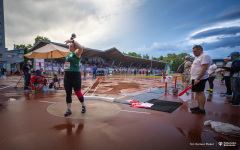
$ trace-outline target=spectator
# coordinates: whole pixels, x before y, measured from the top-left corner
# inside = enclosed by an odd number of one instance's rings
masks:
[[[184,66],[182,76],[182,90],[186,89],[187,87],[190,83],[190,68],[192,63],[190,61],[190,57],[188,56],[185,57]]]
[[[86,63],[84,66],[84,77],[86,80],[86,73],[87,75],[86,67]]]
[[[204,53],[203,52],[203,48],[199,45],[197,45],[193,47],[193,54],[197,57],[193,62],[191,69],[191,73],[192,85],[192,92],[196,92],[195,99],[197,100],[198,104],[198,106],[190,109],[192,112],[192,113],[201,114],[205,114],[205,109],[204,109],[206,98],[204,92],[205,84],[209,77],[209,75],[207,71],[212,61],[211,57],[208,54]]]
[[[96,79],[97,68],[96,65],[94,65],[93,70],[93,79]]]
[[[58,73],[60,76],[61,72],[61,67],[58,67]]]
[[[4,68],[1,68],[2,75],[4,75]]]
[[[227,57],[231,57],[232,60],[233,58],[233,60],[230,73],[231,73],[232,78],[231,79],[231,86],[233,94],[232,100],[229,101],[230,105],[235,106],[240,104],[240,57],[239,52],[233,52]]]
[[[225,64],[226,62],[226,66],[224,68],[224,77],[225,83],[227,90],[226,94],[224,95],[228,96],[231,96],[232,94],[231,86],[231,82],[230,71],[229,70],[231,69],[232,63],[230,60],[232,59],[228,57],[227,57],[225,58],[224,59]]]
[[[39,76],[34,76],[30,79],[32,91],[33,90],[41,91],[46,83],[46,81],[43,77]]]
[[[32,64],[31,60],[28,60],[27,63],[24,64],[22,68],[22,70],[24,73],[24,90],[25,92],[29,92],[28,88],[30,84],[31,74],[30,64],[31,66]]]
[[[42,76],[43,69],[41,67],[40,69],[35,71],[35,75],[38,76],[43,77],[45,76]]]
[[[208,70],[209,75],[209,79],[208,80],[210,88],[206,91],[208,91],[213,92],[213,88],[214,86],[213,82],[216,77],[216,75],[217,65],[213,63],[215,62],[213,60],[212,63]]]

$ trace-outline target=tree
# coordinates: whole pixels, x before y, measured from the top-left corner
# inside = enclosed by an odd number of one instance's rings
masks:
[[[149,59],[149,58],[148,54],[144,55],[143,54],[143,58],[148,59]]]
[[[156,60],[171,63],[169,62],[173,61],[172,68],[171,67],[172,71],[176,71],[181,64],[185,61],[185,57],[187,56],[190,56],[190,58],[192,61],[193,59],[194,58],[189,55],[191,54],[186,53],[182,53],[177,55],[173,53],[174,54],[167,54],[167,57],[160,56],[159,58],[154,58],[154,60]]]
[[[141,55],[142,54],[137,54],[136,52],[132,52],[124,53],[123,51],[123,54],[136,57],[142,58]]]
[[[29,49],[33,46],[30,44],[26,45],[22,44],[20,45],[15,45],[16,49],[20,49],[21,48],[25,49],[25,48]]]
[[[35,41],[33,45],[37,44],[38,42],[42,40],[51,42],[49,38],[41,36],[37,36],[35,39]]]
[[[165,57],[161,56],[159,58],[160,61],[164,59],[163,58]]]
[[[32,48],[32,45],[30,44],[26,45],[23,44],[19,45],[15,45],[16,50],[17,49],[19,49],[23,48],[24,50],[24,55],[28,53],[30,48]],[[24,57],[24,63],[25,63],[29,60],[33,61],[33,59],[30,59],[26,57]]]

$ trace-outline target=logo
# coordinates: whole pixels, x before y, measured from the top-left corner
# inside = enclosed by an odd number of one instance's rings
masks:
[[[220,146],[223,145],[223,142],[218,142],[218,143]]]

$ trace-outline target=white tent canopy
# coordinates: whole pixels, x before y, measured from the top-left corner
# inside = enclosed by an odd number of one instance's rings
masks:
[[[70,52],[68,48],[63,47],[50,43],[33,51],[24,55],[24,56],[28,58],[41,59],[51,59],[52,65],[52,72],[53,70],[53,63],[52,59],[55,58],[59,58],[66,57],[69,52]]]
[[[63,47],[50,43],[33,51],[24,55],[24,56],[28,58],[41,59],[46,59],[59,58],[66,57],[66,55],[70,52],[69,49]]]

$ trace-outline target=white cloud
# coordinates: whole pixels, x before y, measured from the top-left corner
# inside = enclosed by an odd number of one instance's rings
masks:
[[[189,38],[199,33],[210,30],[220,28],[236,27],[239,27],[240,25],[240,19],[236,20],[230,21],[218,23],[211,26],[205,27],[207,28],[200,29],[190,32],[190,33],[187,38],[187,40],[191,39]]]
[[[69,38],[72,33],[76,33],[79,40],[84,46],[102,49],[107,49],[114,45],[116,41],[122,38],[126,35],[131,26],[131,14],[139,7],[144,4],[145,0],[100,0],[102,1],[94,0],[71,0],[67,1],[63,0],[46,0],[42,1],[38,0],[13,0],[9,1],[4,1],[5,17],[5,25],[6,45],[10,50],[13,46],[13,44],[33,44],[34,38],[38,35],[48,37],[51,41],[58,42],[62,42]]]
[[[149,47],[144,46],[134,49],[135,52],[142,54],[147,54],[151,57],[152,56],[157,58],[161,56],[167,56],[167,54],[173,53],[177,54],[184,53],[189,53],[191,56],[192,52],[192,44],[191,46],[184,44],[187,42],[173,42],[169,43],[165,42],[163,43],[159,42],[155,42]]]

